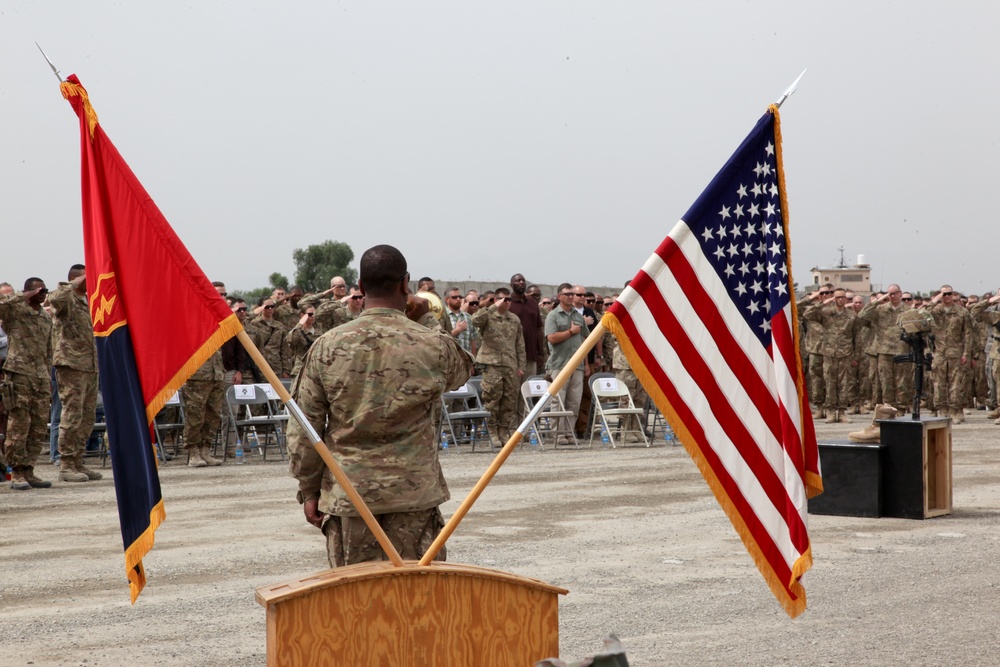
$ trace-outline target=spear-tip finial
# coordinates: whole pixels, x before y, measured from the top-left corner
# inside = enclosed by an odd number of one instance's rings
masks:
[[[35,44],[43,56],[57,78],[62,84],[63,79],[61,76],[59,71],[47,56],[40,46],[36,40]]]
[[[803,71],[796,79],[784,92],[777,102],[775,103],[778,108],[780,108],[786,99],[792,95],[796,90],[798,84],[808,69],[804,69]]]

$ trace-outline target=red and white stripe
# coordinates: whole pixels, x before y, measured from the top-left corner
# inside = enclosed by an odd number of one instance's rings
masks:
[[[741,534],[762,568],[761,557],[793,601],[796,563],[808,552],[806,462],[819,468],[815,454],[804,455],[804,443],[815,442],[810,419],[803,420],[804,399],[793,329],[792,302],[772,317],[772,346],[764,348],[734,302],[688,226],[682,221],[675,227],[611,309],[640,360],[665,397],[687,448],[697,449],[725,496],[716,493],[724,507],[737,513],[745,528]]]

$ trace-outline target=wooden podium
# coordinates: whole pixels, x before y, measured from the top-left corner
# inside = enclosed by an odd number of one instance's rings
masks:
[[[266,608],[267,666],[319,666],[323,665],[453,667],[457,665],[502,666],[534,665],[540,659],[559,656],[558,627],[558,595],[568,591],[537,580],[475,566],[435,561],[426,567],[409,560],[403,568],[387,562],[370,562],[323,571],[300,579],[258,588],[255,599]]]

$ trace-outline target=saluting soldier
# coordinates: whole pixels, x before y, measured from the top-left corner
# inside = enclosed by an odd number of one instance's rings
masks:
[[[502,434],[505,439],[516,426],[517,405],[520,400],[520,383],[526,364],[526,356],[522,324],[519,318],[509,311],[511,302],[510,290],[499,286],[495,291],[495,301],[493,305],[479,310],[470,320],[479,332],[481,342],[476,361],[482,368],[482,390],[485,407],[491,414],[498,434]]]
[[[0,384],[0,395],[9,414],[6,444],[6,460],[12,471],[11,485],[14,490],[51,487],[51,483],[34,475],[34,463],[49,439],[47,424],[51,399],[50,372],[52,362],[51,317],[42,306],[48,293],[44,281],[34,276],[25,280],[23,292],[0,297],[0,319],[9,338],[7,358],[4,365],[4,378]]]
[[[95,423],[98,392],[98,364],[89,304],[87,300],[86,273],[84,265],[76,264],[68,272],[68,283],[60,283],[59,287],[47,297],[53,319],[53,361],[59,397],[62,407],[58,439],[60,462],[59,480],[69,482],[83,482],[102,479],[102,474],[83,465],[83,456]]]
[[[428,314],[426,302],[416,297],[407,311],[409,293],[406,260],[397,249],[383,244],[367,250],[360,259],[360,287],[366,297],[366,309],[358,318],[325,333],[311,346],[292,393],[312,427],[319,433],[404,560],[421,559],[445,523],[438,506],[451,497],[439,462],[432,412],[444,392],[459,388],[471,377],[472,359],[452,337],[437,327],[430,328],[419,323]],[[322,530],[327,539],[328,558],[332,567],[386,558],[382,550],[342,488],[335,484],[332,476],[300,425],[291,423],[288,434],[290,470],[299,483],[298,499],[308,522]],[[444,561],[444,548],[435,557]]]

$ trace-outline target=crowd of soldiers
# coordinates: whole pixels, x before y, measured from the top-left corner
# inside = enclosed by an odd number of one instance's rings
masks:
[[[85,466],[82,459],[96,419],[98,372],[84,265],[73,265],[65,282],[50,294],[41,278],[29,278],[19,293],[8,283],[0,283],[0,463],[9,466],[13,489],[50,488],[51,482],[35,475],[35,466],[52,428],[52,462],[59,465],[59,481],[82,482],[100,479],[102,474]],[[491,431],[504,438],[516,427],[525,412],[520,383],[533,375],[553,379],[581,345],[618,294],[603,296],[565,282],[553,296],[543,296],[538,286],[528,284],[522,274],[515,274],[507,285],[486,292],[447,290],[435,325],[452,335],[474,360],[474,373],[482,376],[483,405],[491,414]],[[281,378],[296,378],[309,349],[323,333],[359,317],[366,305],[360,285],[348,285],[344,278],[336,275],[325,292],[305,294],[301,288],[277,289],[252,305],[228,293],[224,282],[213,283],[273,371]],[[264,382],[263,374],[240,343],[232,338],[193,374],[181,389],[185,410],[183,440],[189,467],[222,465],[211,453],[226,412],[223,403],[228,386]],[[565,406],[577,416],[559,442],[583,436],[589,419],[590,391],[584,378],[596,372],[616,372],[639,402],[646,397],[610,333],[606,333],[575,370],[561,393]],[[432,278],[418,280],[417,291],[438,295]],[[49,415],[52,406],[62,410],[60,415]],[[61,401],[53,402],[54,391]]]
[[[884,292],[875,292],[867,299],[828,283],[798,299],[803,363],[807,370],[809,395],[817,417],[829,423],[845,422],[845,415],[868,413],[881,404],[891,405],[900,416],[913,411],[915,398],[931,415],[949,417],[956,423],[964,423],[967,409],[988,410],[987,416],[1000,425],[997,390],[1000,367],[1000,294],[964,295],[945,284],[931,297],[925,299],[902,290],[898,284],[890,284]],[[912,319],[911,312],[926,319],[928,350],[932,359],[930,371],[924,375],[921,395],[916,398],[911,347],[904,339],[901,319]]]

